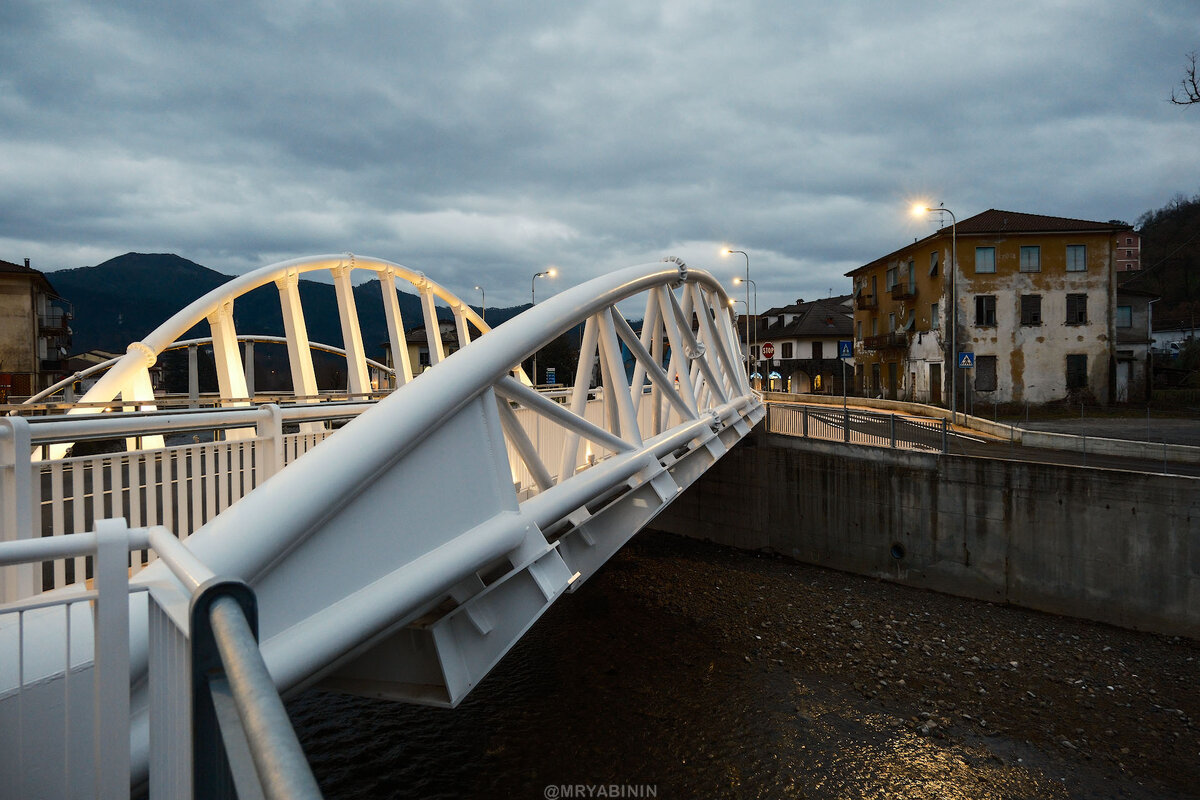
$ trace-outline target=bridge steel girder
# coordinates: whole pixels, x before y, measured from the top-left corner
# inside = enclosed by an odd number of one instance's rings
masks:
[[[314,685],[449,706],[455,706],[562,593],[577,587],[763,417],[763,406],[729,351],[732,339],[725,294],[714,277],[673,259],[624,269],[559,293],[456,352],[376,404],[192,533],[185,546],[215,573],[247,582],[258,596],[262,656],[278,688],[287,692]],[[581,365],[602,362],[602,399],[589,401],[586,383],[575,388],[569,409],[524,386],[520,362],[582,321],[586,325]],[[643,292],[659,313],[647,316],[649,352],[614,313],[616,305]],[[132,720],[134,763],[147,770],[149,730],[144,713]],[[146,664],[146,630],[135,627],[131,632],[132,679],[138,687]],[[135,586],[175,580],[157,561],[134,576]],[[617,348],[632,338],[637,369],[631,382]],[[533,437],[506,436],[514,413],[535,427]],[[661,366],[663,340],[672,343],[668,369]],[[691,311],[711,319],[692,333]],[[524,461],[535,478],[527,484],[517,476]],[[429,310],[433,283],[420,287]],[[140,592],[130,598],[135,607],[146,602]],[[173,325],[191,327],[186,313]],[[592,458],[580,454],[582,438]]]

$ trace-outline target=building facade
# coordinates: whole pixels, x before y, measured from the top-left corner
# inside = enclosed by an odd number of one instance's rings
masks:
[[[854,327],[858,365],[855,377],[857,387],[867,395],[945,405],[952,385],[960,394],[957,405],[964,408],[973,403],[1044,402],[1073,398],[1105,403],[1115,399],[1116,258],[1120,242],[1131,231],[1127,224],[1088,221],[996,210],[992,209],[964,220],[846,274],[853,279]],[[957,280],[952,280],[951,259],[955,243],[958,263]]]
[[[756,343],[752,348],[764,389],[797,393],[842,394],[843,368],[848,377],[853,374],[853,362],[843,363],[838,357],[838,342],[851,340],[852,324],[851,296],[845,295],[807,302],[798,299],[795,304],[770,309],[758,316],[754,333]]]
[[[30,396],[68,375],[67,360],[71,344],[71,306],[57,294],[43,273],[30,267],[27,259],[24,266],[0,260],[0,403]]]

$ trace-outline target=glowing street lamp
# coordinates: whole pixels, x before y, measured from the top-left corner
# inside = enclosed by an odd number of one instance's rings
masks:
[[[486,294],[484,288],[477,284],[474,288],[481,292],[481,316],[486,326]]]
[[[952,422],[956,422],[957,392],[957,275],[956,232],[956,216],[942,204],[936,207],[930,207],[921,202],[912,207],[913,216],[920,216],[933,212],[949,214],[952,221],[952,246],[950,284],[951,312],[950,316],[951,334],[951,348],[949,364],[951,370],[952,384],[951,400]]]
[[[537,272],[532,276],[531,283],[531,307],[536,304],[535,283],[537,278],[542,277],[554,278],[558,273],[556,267],[550,267],[546,270]],[[537,351],[535,350],[533,357],[533,370],[532,382],[535,388],[538,384],[537,361]]]

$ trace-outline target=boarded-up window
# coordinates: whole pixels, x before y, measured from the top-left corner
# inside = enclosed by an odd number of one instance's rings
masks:
[[[997,387],[997,357],[990,355],[977,355],[975,370],[975,391],[995,391]]]
[[[1087,387],[1087,355],[1084,354],[1080,355],[1066,355],[1066,381],[1068,391],[1078,389],[1082,389]]]
[[[1087,323],[1087,294],[1068,294],[1066,297],[1066,324],[1071,325],[1079,325]]]
[[[1020,297],[1021,313],[1021,325],[1040,325],[1042,320],[1041,317],[1041,295],[1023,295]]]
[[[823,343],[819,341],[814,341],[812,344],[812,359],[819,360],[823,358]]]

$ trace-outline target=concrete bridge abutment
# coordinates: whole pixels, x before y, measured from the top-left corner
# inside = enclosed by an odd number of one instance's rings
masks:
[[[918,453],[767,434],[759,428],[718,462],[653,523],[657,529],[745,549],[773,551],[800,561],[956,595],[1099,621],[1128,628],[1200,638],[1200,482],[1198,478],[962,456]]]

